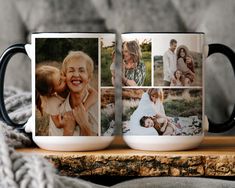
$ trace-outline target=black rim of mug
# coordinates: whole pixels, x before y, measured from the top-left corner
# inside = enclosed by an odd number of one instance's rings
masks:
[[[22,129],[26,122],[20,124],[13,121],[11,119],[9,116],[5,106],[4,95],[4,82],[6,69],[9,62],[12,56],[13,56],[17,53],[22,53],[27,54],[25,48],[25,44],[16,44],[11,46],[5,50],[0,58],[0,115],[4,122],[5,122],[9,125],[16,128],[17,129]]]

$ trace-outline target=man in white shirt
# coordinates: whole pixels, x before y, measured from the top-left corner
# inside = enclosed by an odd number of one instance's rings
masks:
[[[177,61],[175,51],[177,47],[177,41],[175,39],[171,39],[170,44],[170,48],[167,50],[163,56],[163,73],[164,79],[163,77],[164,82],[164,86],[170,86],[171,80],[174,74],[174,73],[177,69],[177,64],[176,66]]]

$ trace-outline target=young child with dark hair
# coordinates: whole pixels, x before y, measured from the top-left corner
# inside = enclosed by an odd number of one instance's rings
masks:
[[[168,120],[167,117],[165,117],[157,114],[154,116],[143,116],[140,120],[140,126],[147,128],[154,127],[160,136],[161,135],[175,135],[176,128],[175,125]]]

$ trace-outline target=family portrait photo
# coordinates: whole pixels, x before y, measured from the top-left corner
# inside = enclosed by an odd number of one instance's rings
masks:
[[[181,36],[180,34],[176,35],[172,35],[162,36],[154,38],[155,42],[153,47],[154,65],[154,85],[157,86],[183,87],[196,86],[202,86],[202,55],[201,53],[202,49],[200,37],[193,35],[189,35],[191,34]]]
[[[123,91],[123,113],[122,117],[123,125],[123,135],[152,135],[167,136],[186,135],[184,136],[200,135],[202,132],[202,93],[201,89],[173,89],[151,88],[133,89],[124,88]]]
[[[138,38],[134,39],[129,38],[129,40],[123,40],[122,43],[122,72],[123,70],[122,78],[122,82],[123,86],[151,86],[151,39],[139,36]]]
[[[36,136],[94,136],[98,135],[99,126],[98,103],[98,51],[99,47],[98,38],[37,38],[35,42],[36,44],[36,69],[35,73],[36,97]]]
[[[115,38],[112,36],[109,37],[101,38],[101,77],[101,86],[114,86],[115,84],[115,63],[116,57],[115,50]]]

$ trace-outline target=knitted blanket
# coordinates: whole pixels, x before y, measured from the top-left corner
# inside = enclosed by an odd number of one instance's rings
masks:
[[[66,177],[61,177],[56,174],[56,171],[48,161],[41,157],[34,155],[24,154],[16,152],[14,148],[29,147],[32,143],[31,139],[25,134],[19,132],[6,124],[2,121],[0,121],[0,187],[8,188],[13,187],[38,188],[51,187],[103,187],[82,180],[74,179]],[[24,122],[30,117],[31,113],[31,93],[21,91],[15,88],[7,88],[4,93],[6,108],[8,112],[10,117],[16,122]]]

